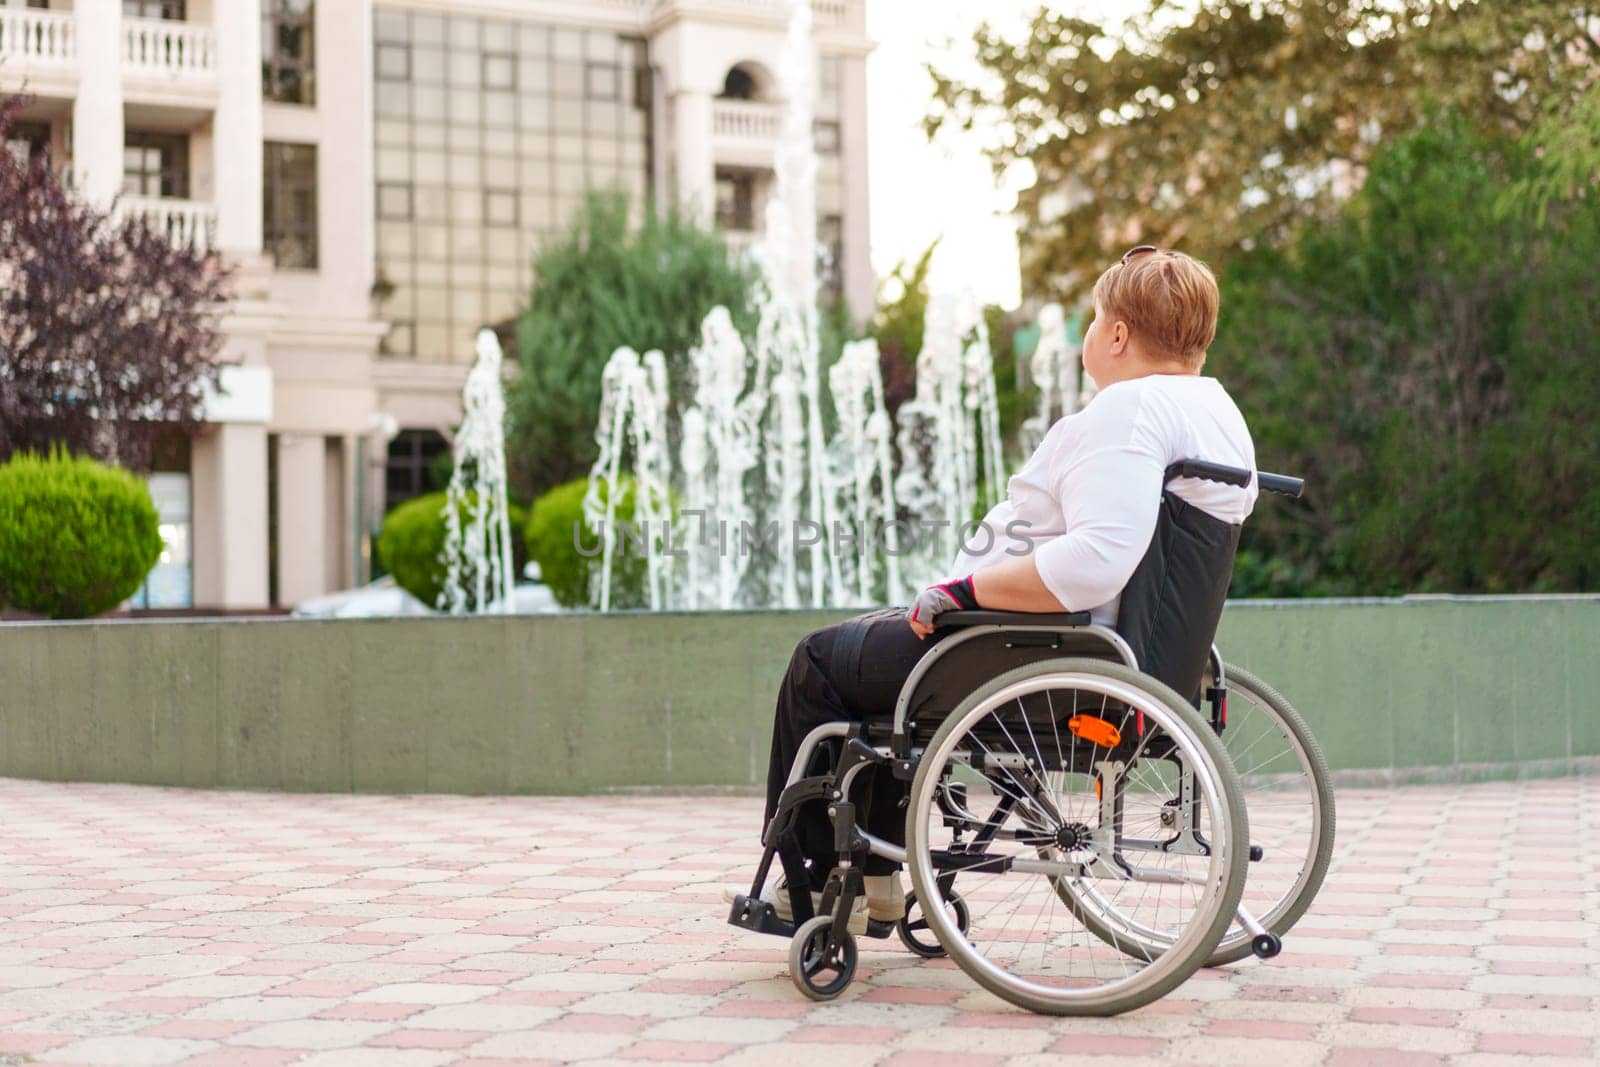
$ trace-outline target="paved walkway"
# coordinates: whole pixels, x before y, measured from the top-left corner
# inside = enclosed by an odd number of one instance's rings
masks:
[[[1328,886],[1278,960],[1201,973],[1160,1004],[1111,1020],[1030,1017],[981,991],[945,961],[919,962],[893,942],[864,942],[861,977],[840,1001],[818,1006],[802,999],[786,979],[785,942],[727,927],[719,889],[751,872],[759,804],[749,797],[513,798],[302,796],[0,781],[0,1063],[426,1066],[447,1064],[708,1061],[732,1064],[1034,1063],[1148,1061],[1212,1064],[1595,1064],[1600,1048],[1600,778],[1341,793],[1339,850]]]

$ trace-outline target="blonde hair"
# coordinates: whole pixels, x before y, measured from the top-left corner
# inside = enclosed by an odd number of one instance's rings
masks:
[[[1092,292],[1095,305],[1111,320],[1122,320],[1138,335],[1152,358],[1184,363],[1191,371],[1203,364],[1207,350],[1215,337],[1220,299],[1216,279],[1206,264],[1179,251],[1160,250],[1142,253],[1110,267],[1098,279]]]

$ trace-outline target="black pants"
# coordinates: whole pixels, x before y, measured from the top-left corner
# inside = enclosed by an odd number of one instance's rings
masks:
[[[769,768],[765,819],[771,820],[803,740],[812,729],[829,722],[891,718],[899,692],[916,663],[944,634],[936,633],[923,641],[909,628],[903,608],[886,608],[812,632],[797,645],[778,693]],[[894,778],[885,767],[871,767],[858,774],[850,799],[857,807],[857,821],[867,832],[903,847],[907,783]],[[822,800],[805,804],[797,814],[796,830],[802,850],[808,859],[813,887],[820,890],[837,858],[832,828]],[[880,856],[855,857],[869,876],[893,873],[899,866]]]

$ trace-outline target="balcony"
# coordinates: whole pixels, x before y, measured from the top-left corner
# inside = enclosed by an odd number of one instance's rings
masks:
[[[123,19],[121,56],[125,81],[131,97],[145,95],[160,98],[175,94],[187,98],[197,91],[207,95],[214,94],[217,79],[215,33],[210,25],[171,20],[128,17]]]
[[[773,165],[774,154],[784,123],[783,104],[716,97],[712,102],[712,150],[715,163],[742,167],[769,168]]]
[[[33,91],[70,91],[76,87],[78,57],[76,37],[76,18],[73,13],[0,7],[0,70],[9,76],[7,80],[28,84]]]
[[[124,196],[117,202],[117,215],[123,218],[143,218],[151,229],[163,234],[174,245],[190,247],[198,253],[205,254],[214,244],[216,213],[215,205],[209,202],[159,197]]]

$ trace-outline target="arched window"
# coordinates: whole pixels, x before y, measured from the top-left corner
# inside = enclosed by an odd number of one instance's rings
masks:
[[[745,68],[736,65],[729,70],[720,97],[726,99],[752,100],[757,97],[757,84],[755,78]]]

